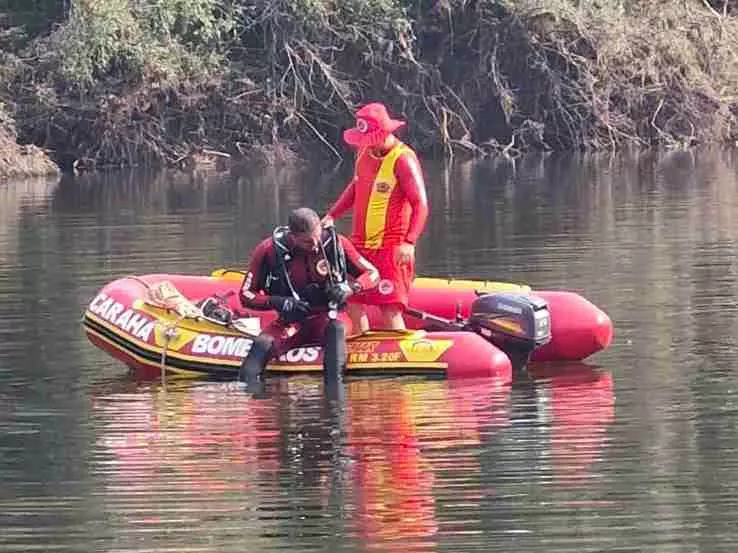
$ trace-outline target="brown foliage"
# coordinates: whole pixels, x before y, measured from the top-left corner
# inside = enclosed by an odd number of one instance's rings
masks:
[[[87,74],[99,79],[85,88],[57,72],[59,57],[41,40],[30,57],[12,70],[10,91],[21,140],[51,149],[63,164],[80,163],[97,167],[139,164],[178,164],[206,149],[240,157],[256,151],[264,158],[317,145],[339,157],[344,153],[339,131],[351,122],[353,108],[366,101],[381,100],[410,121],[409,138],[422,151],[479,155],[501,152],[511,155],[530,149],[601,149],[629,144],[684,147],[707,142],[731,142],[738,138],[738,19],[731,16],[733,4],[715,0],[655,1],[627,0],[597,1],[475,0],[378,0],[374,2],[315,0],[241,1],[240,30],[230,43],[218,49],[228,52],[220,66],[200,73],[189,70],[172,80],[177,70],[137,53],[143,64],[134,71],[121,53]],[[74,52],[84,52],[84,43],[76,42]]]
[[[33,145],[19,145],[16,141],[12,122],[3,105],[0,103],[0,179],[40,176],[58,173],[58,168],[41,149]]]

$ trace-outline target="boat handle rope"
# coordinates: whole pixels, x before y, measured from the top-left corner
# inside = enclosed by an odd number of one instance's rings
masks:
[[[130,279],[135,281],[139,283],[144,286],[147,290],[151,290],[152,286],[147,282],[138,276],[136,275],[124,275],[121,279],[121,280],[126,279]]]
[[[166,365],[167,353],[170,341],[178,336],[178,326],[185,317],[184,315],[180,315],[178,318],[171,322],[164,324],[158,321],[155,323],[163,329],[164,345],[162,349],[160,360],[161,381],[165,392],[166,390]]]

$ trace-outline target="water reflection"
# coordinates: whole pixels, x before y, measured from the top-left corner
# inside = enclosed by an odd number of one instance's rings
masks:
[[[737,402],[738,315],[738,175],[735,151],[699,151],[583,157],[531,157],[517,162],[461,163],[447,167],[426,163],[432,214],[418,249],[420,273],[521,281],[540,289],[561,287],[578,291],[608,311],[616,326],[614,346],[590,360],[593,366],[535,367],[531,376],[503,389],[479,382],[456,388],[453,382],[413,379],[348,381],[345,395],[328,399],[320,383],[309,379],[271,382],[268,398],[257,401],[215,382],[168,383],[166,394],[156,382],[132,382],[121,365],[88,344],[77,322],[84,306],[103,284],[122,275],[160,271],[205,273],[217,266],[242,266],[250,249],[300,202],[322,209],[336,196],[350,167],[332,174],[265,166],[243,177],[147,173],[65,177],[59,183],[0,183],[0,525],[0,549],[226,551],[322,548],[332,550],[509,550],[552,553],[575,551],[732,552],[738,476]]]
[[[611,372],[581,363],[562,366],[553,364],[532,366],[530,372],[534,379],[532,383],[536,419],[547,428],[549,446],[548,461],[555,483],[562,485],[586,485],[593,476],[592,471],[598,461],[602,460],[603,449],[608,440],[606,432],[614,418],[615,408],[614,386]]]
[[[396,546],[425,548],[437,543],[438,532],[485,532],[482,484],[492,476],[482,468],[486,450],[506,448],[505,432],[511,427],[511,411],[530,410],[531,405],[511,405],[510,388],[494,380],[456,381],[415,379],[347,381],[342,401],[328,400],[320,380],[308,378],[271,379],[267,399],[255,400],[236,386],[218,383],[170,382],[165,391],[158,384],[123,381],[99,386],[94,393],[93,416],[100,431],[95,447],[93,472],[105,478],[103,503],[118,532],[136,541],[173,524],[185,524],[190,543],[236,525],[253,540],[285,539],[295,547],[317,545],[320,539],[338,536],[369,549],[393,551]],[[554,478],[563,483],[585,480],[602,452],[604,431],[612,418],[612,382],[608,372],[575,365],[564,372],[542,368],[525,384],[536,397],[536,416],[523,423],[529,431],[536,429],[535,455],[549,459]],[[496,451],[498,457],[511,455],[522,461],[520,449],[515,445],[510,452]],[[460,516],[460,511],[476,511],[476,521]]]
[[[245,531],[257,537],[301,538],[308,542],[337,533],[362,541],[413,540],[433,535],[436,530],[433,495],[434,471],[444,469],[443,462],[433,462],[445,448],[480,445],[480,436],[506,424],[507,392],[494,380],[449,386],[447,382],[350,381],[342,405],[326,401],[320,380],[293,378],[270,381],[269,400],[254,400],[237,388],[218,384],[170,384],[165,392],[155,385],[134,386],[126,382],[117,386],[104,386],[95,393],[94,414],[102,429],[94,457],[101,463],[93,469],[107,478],[105,502],[113,515],[134,515],[120,519],[135,527],[144,519],[147,526],[167,525],[175,519],[198,525],[215,513],[238,521]],[[455,463],[479,472],[478,462],[458,456]]]

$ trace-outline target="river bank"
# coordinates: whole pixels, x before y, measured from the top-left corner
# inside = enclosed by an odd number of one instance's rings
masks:
[[[58,173],[59,168],[49,157],[45,152],[36,146],[31,144],[22,145],[17,142],[12,121],[0,105],[0,179],[32,177],[51,175]]]
[[[380,100],[411,123],[403,136],[426,155],[464,156],[515,155],[531,150],[599,150],[626,146],[684,148],[707,143],[734,144],[738,136],[738,22],[728,3],[687,0],[678,2],[554,0],[434,2],[390,0],[333,2],[328,0],[277,2],[195,0],[186,3],[161,0],[142,2],[71,0],[68,10],[50,9],[32,17],[13,10],[3,19],[0,101],[6,102],[19,142],[41,146],[62,169],[89,169],[138,165],[190,166],[203,163],[226,167],[257,158],[267,162],[280,157],[350,156],[341,139],[341,130],[352,123],[352,110],[363,101]],[[7,143],[3,155],[22,156]]]

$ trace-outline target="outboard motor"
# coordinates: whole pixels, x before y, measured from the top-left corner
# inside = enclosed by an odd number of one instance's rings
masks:
[[[473,301],[468,322],[469,327],[506,353],[511,360],[514,370],[522,369],[526,367],[534,350],[550,341],[550,315],[547,303],[539,297],[505,293],[481,295]]]

